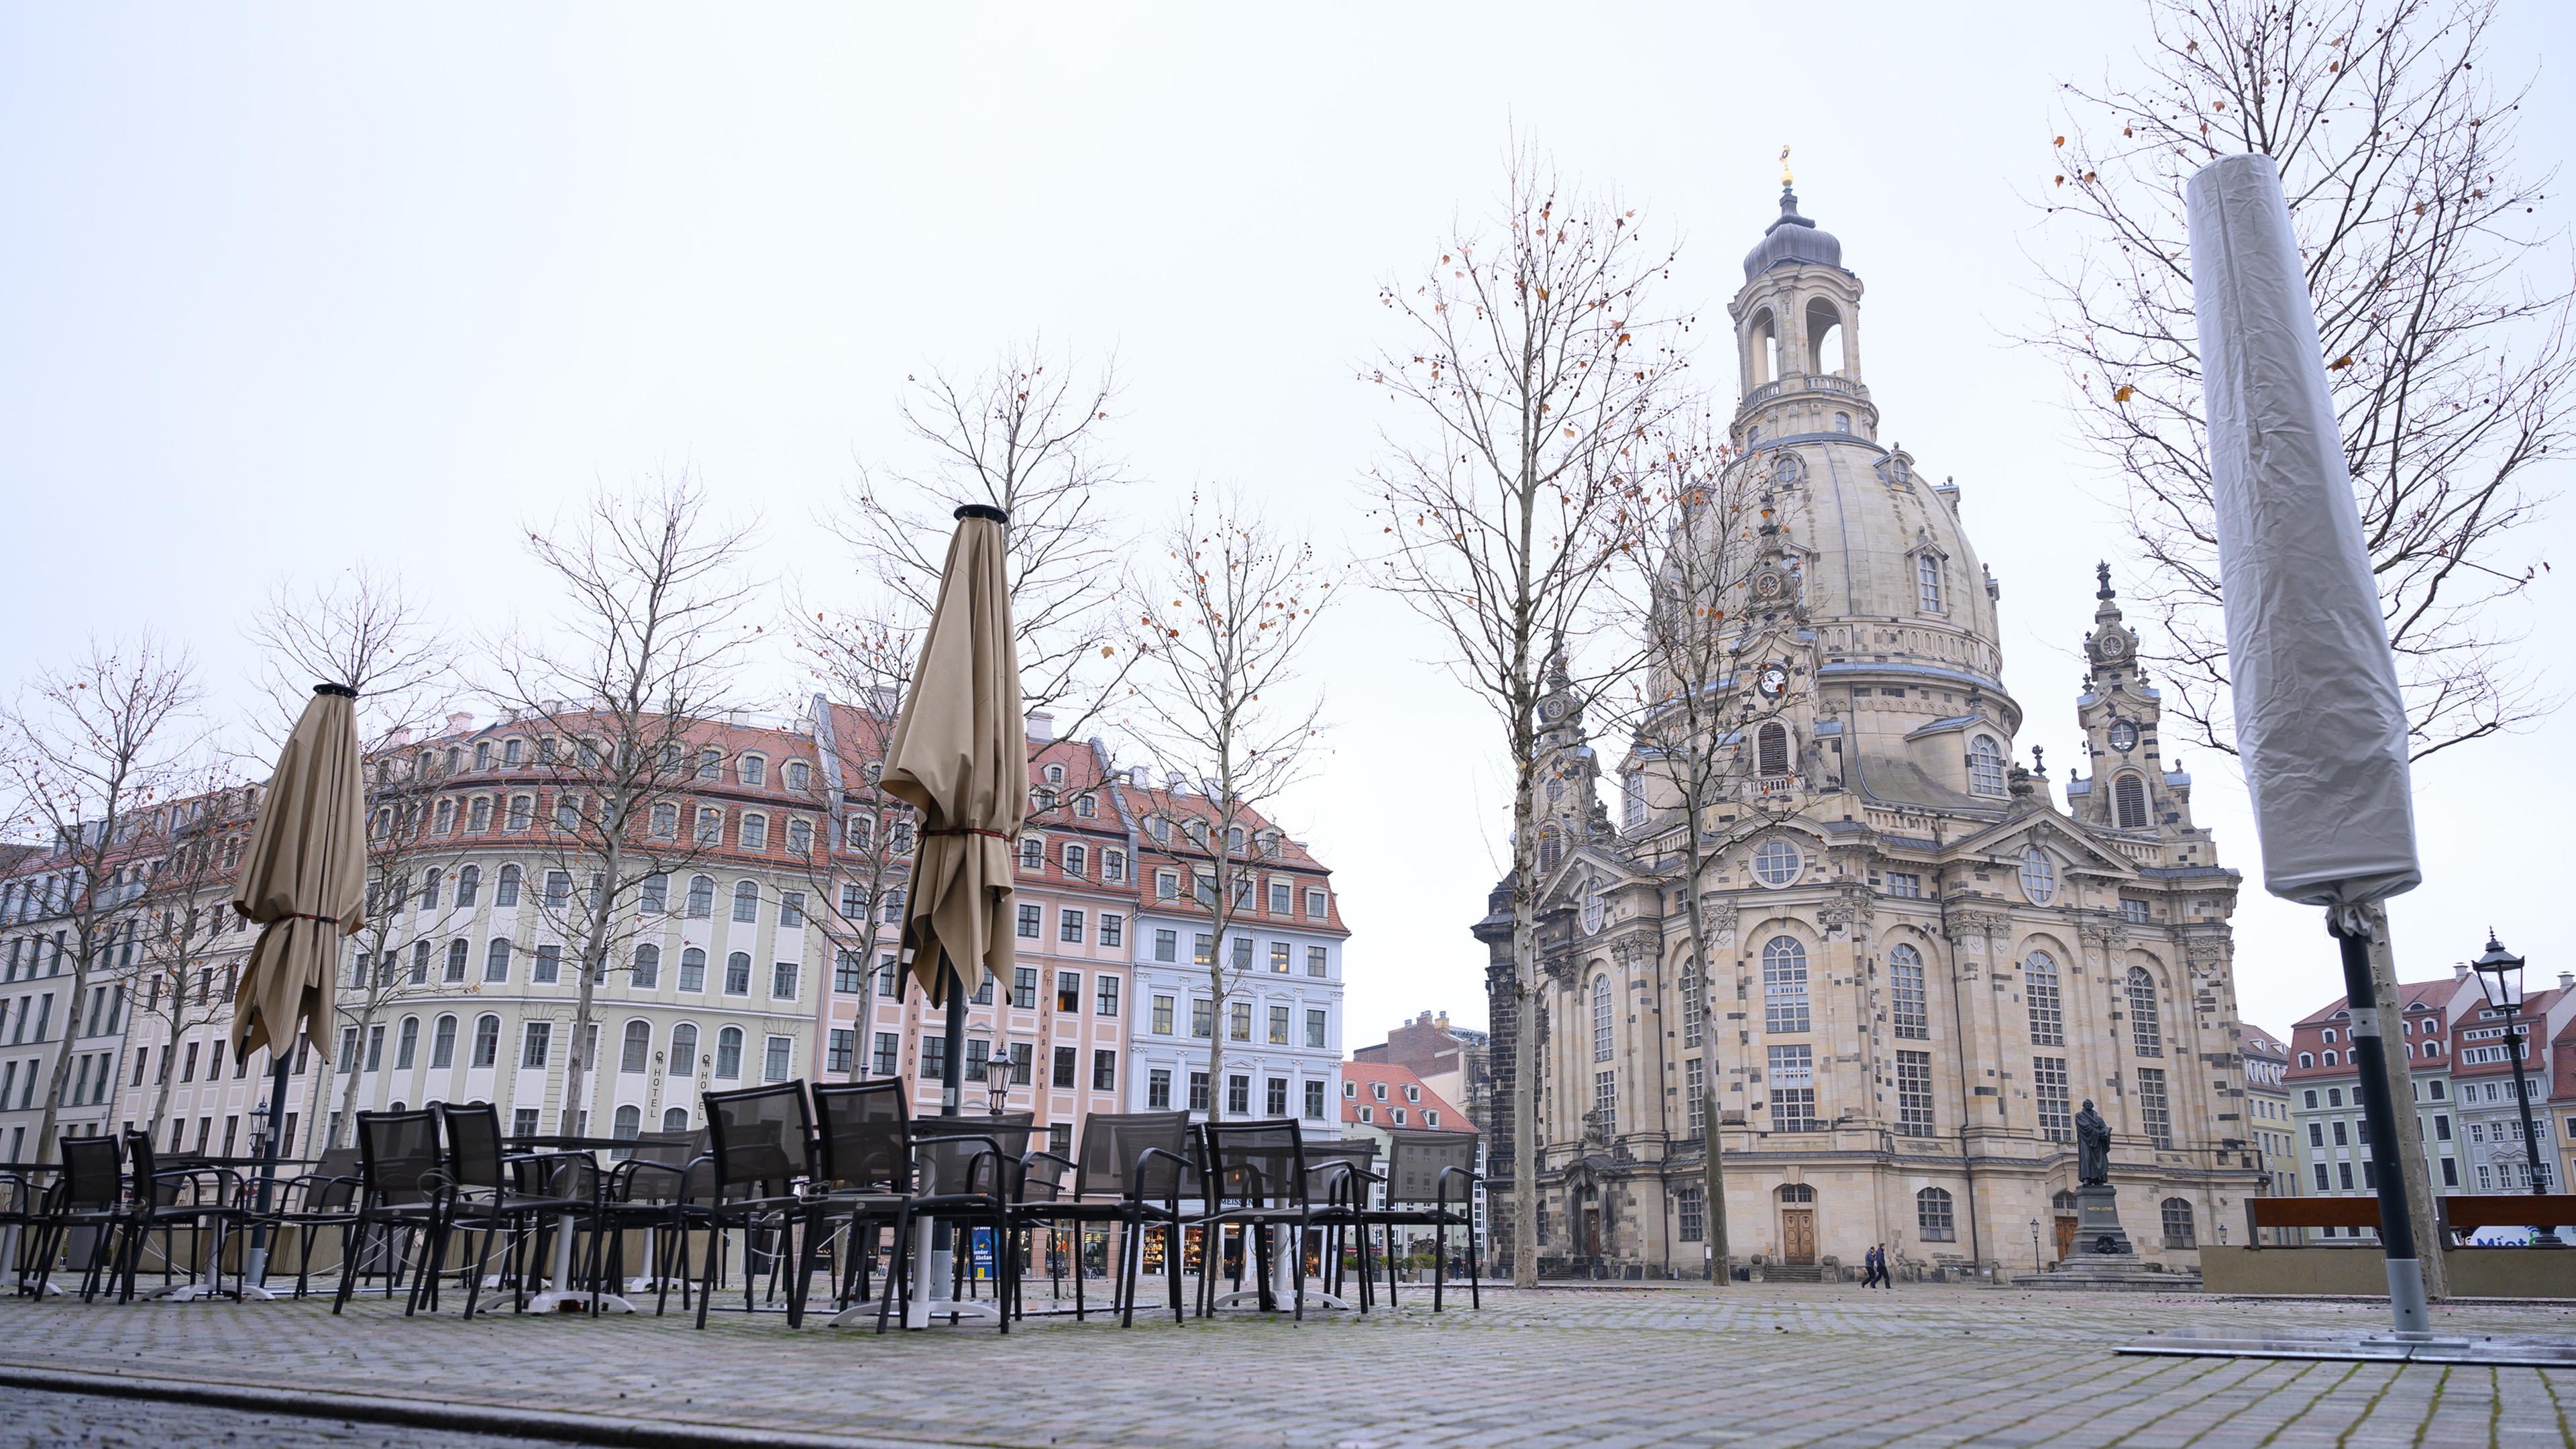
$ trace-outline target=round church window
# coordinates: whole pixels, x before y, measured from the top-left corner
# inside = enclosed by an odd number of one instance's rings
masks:
[[[1803,857],[1797,846],[1788,840],[1775,838],[1767,841],[1757,848],[1752,858],[1752,869],[1757,879],[1764,885],[1776,887],[1793,883],[1803,871]]]
[[[2027,847],[2023,855],[2019,873],[2020,882],[2027,898],[2034,904],[2045,904],[2052,900],[2056,889],[2056,880],[2052,862],[2037,846]]]

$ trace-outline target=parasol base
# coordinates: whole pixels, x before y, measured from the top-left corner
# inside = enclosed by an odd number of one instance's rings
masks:
[[[160,1301],[178,1303],[203,1301],[220,1298],[248,1301],[269,1302],[276,1301],[276,1294],[255,1285],[242,1285],[235,1288],[225,1288],[203,1283],[190,1283],[149,1294]]]
[[[552,1290],[528,1295],[523,1304],[524,1311],[531,1313],[591,1313],[595,1301],[598,1314],[632,1314],[637,1310],[624,1297],[611,1293],[592,1294],[580,1291]]]
[[[1297,1305],[1290,1300],[1302,1301],[1304,1306],[1347,1310],[1351,1305],[1339,1296],[1311,1289],[1300,1291],[1281,1289],[1269,1293],[1272,1306],[1280,1311],[1287,1311]],[[1248,1289],[1219,1295],[1211,1305],[1216,1308],[1260,1306],[1264,1295],[1260,1290]]]

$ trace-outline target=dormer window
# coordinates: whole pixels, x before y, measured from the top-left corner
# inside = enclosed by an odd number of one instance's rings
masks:
[[[1372,1083],[1372,1097],[1378,1101],[1386,1101],[1388,1096],[1386,1085],[1382,1083]]]
[[[1972,792],[1983,795],[1998,796],[2005,794],[2004,764],[2000,747],[1991,736],[1979,735],[1972,739],[1967,759],[1970,788]]]
[[[1044,768],[1044,778],[1049,785],[1061,785],[1065,777],[1064,768],[1059,764],[1050,764]]]
[[[1938,614],[1944,611],[1944,586],[1942,562],[1937,553],[1927,550],[1916,554],[1916,578],[1918,593],[1918,613]]]
[[[790,761],[785,768],[785,786],[789,791],[804,792],[809,786],[809,769],[804,761]]]

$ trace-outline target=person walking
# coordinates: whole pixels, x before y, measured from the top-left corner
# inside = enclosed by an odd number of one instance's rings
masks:
[[[1867,1289],[1876,1285],[1881,1271],[1881,1257],[1879,1248],[1874,1245],[1864,1252],[1865,1275],[1862,1286]]]
[[[1887,1253],[1884,1244],[1878,1244],[1875,1249],[1877,1264],[1878,1287],[1884,1290],[1892,1291],[1892,1276],[1889,1269]]]

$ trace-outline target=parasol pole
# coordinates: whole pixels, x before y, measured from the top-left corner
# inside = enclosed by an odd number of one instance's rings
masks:
[[[276,1167],[281,1154],[284,1116],[292,1064],[292,1051],[281,1052],[272,1044],[269,1051],[273,1059],[272,1079],[266,1126],[262,1134],[261,1155],[255,1206],[257,1216],[245,1269],[245,1279],[251,1287],[264,1288],[269,1249],[269,1224]]]
[[[961,977],[953,961],[943,950],[942,968],[945,1011],[941,1114],[944,1118],[961,1116],[962,1059],[966,1029],[966,1006]]]

